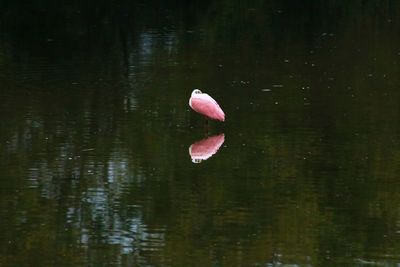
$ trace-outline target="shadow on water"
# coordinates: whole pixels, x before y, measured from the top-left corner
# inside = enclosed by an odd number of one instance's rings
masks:
[[[399,3],[394,1],[309,1],[298,3],[291,1],[207,1],[187,3],[182,1],[119,2],[91,1],[66,3],[41,0],[37,2],[2,1],[0,11],[0,219],[0,266],[133,266],[242,266],[284,264],[315,266],[374,265],[392,266],[400,260],[399,223],[398,162],[400,158],[399,97]],[[193,88],[204,88],[218,100],[229,118],[224,126],[213,125],[215,133],[223,133],[193,143],[190,149],[196,153],[196,160],[222,150],[205,164],[194,165],[188,159],[188,144],[203,134],[202,121],[189,110],[188,99]]]

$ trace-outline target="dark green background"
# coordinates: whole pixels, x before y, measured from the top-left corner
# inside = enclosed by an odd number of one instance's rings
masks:
[[[0,1],[0,266],[275,266],[281,263],[287,266],[393,266],[400,261],[400,182],[399,178],[400,150],[400,1],[283,1],[78,1]],[[192,88],[199,88],[216,98],[226,113],[226,123],[210,122],[206,132],[202,117],[190,110],[188,102]],[[205,137],[225,133],[225,142],[217,154],[199,164],[193,164],[188,153],[189,146]]]

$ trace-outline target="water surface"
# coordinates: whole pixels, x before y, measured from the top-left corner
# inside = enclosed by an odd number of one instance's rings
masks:
[[[399,204],[400,116],[399,6],[397,2],[356,1],[345,4],[340,1],[309,1],[300,5],[283,1],[227,1],[197,4],[158,2],[112,4],[105,1],[56,5],[42,1],[36,4],[4,3],[0,16],[0,266],[278,266],[396,266],[400,261],[400,208]],[[226,113],[226,123],[210,122],[206,127],[202,117],[190,110],[188,100],[193,88],[199,88],[216,98]],[[193,164],[188,148],[198,143],[216,147],[210,157]],[[211,137],[221,138],[210,142]]]

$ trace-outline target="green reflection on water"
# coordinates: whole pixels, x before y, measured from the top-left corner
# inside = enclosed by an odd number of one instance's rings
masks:
[[[39,4],[20,11],[18,4],[7,3],[2,14],[0,57],[1,106],[0,157],[0,266],[107,266],[111,265],[198,266],[248,266],[280,263],[317,266],[394,265],[398,260],[398,179],[399,141],[398,44],[397,2],[355,1],[347,5],[336,1],[310,1],[302,5],[279,1],[256,1],[246,4],[229,1],[174,6],[167,3],[130,4],[126,7],[101,2],[94,13],[89,12],[91,4],[49,6],[43,1],[44,8]],[[208,134],[204,128],[202,118],[189,110],[188,99],[193,88],[198,87],[216,97],[227,114],[226,124],[211,122]],[[195,141],[221,133],[225,135],[224,145],[214,156],[199,164],[192,164],[188,149]]]

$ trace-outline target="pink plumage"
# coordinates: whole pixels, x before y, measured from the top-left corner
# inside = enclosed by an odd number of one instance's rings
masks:
[[[189,102],[190,107],[197,112],[209,118],[221,121],[225,121],[225,115],[223,111],[218,104],[212,97],[205,93],[202,93],[200,90],[196,89],[192,92]]]

